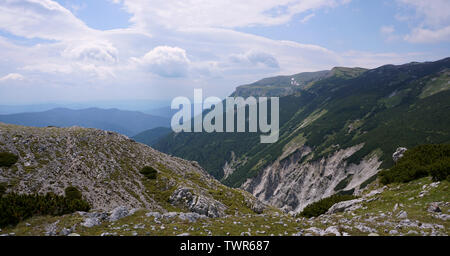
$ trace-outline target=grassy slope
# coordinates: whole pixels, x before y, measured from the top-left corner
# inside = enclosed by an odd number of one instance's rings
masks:
[[[251,230],[250,235],[292,235],[297,233],[319,235],[306,229],[314,227],[324,230],[328,227],[335,226],[341,233],[345,232],[350,235],[367,235],[372,232],[382,235],[389,235],[390,230],[395,230],[404,235],[424,235],[430,235],[434,229],[435,234],[450,235],[450,223],[435,217],[436,214],[430,213],[426,210],[429,203],[434,202],[447,202],[447,206],[441,207],[443,214],[450,214],[449,195],[449,181],[442,181],[435,187],[429,186],[432,182],[430,178],[425,178],[408,183],[402,184],[392,184],[386,187],[382,193],[368,198],[370,202],[364,202],[361,208],[353,212],[340,213],[329,215],[322,215],[316,218],[296,218],[291,216],[274,213],[263,215],[256,215],[232,216],[225,218],[205,219],[194,223],[190,223],[179,220],[164,220],[160,223],[154,221],[154,217],[145,217],[145,211],[141,210],[130,216],[113,223],[107,222],[92,228],[86,228],[78,225],[75,232],[84,235],[99,235],[105,232],[114,233],[118,235],[131,235],[135,232],[139,235],[164,236],[186,233],[193,235],[208,235],[210,231],[212,235],[240,235]],[[1,234],[14,233],[16,235],[44,235],[46,225],[59,221],[57,224],[58,230],[81,223],[82,219],[77,213],[60,217],[52,217],[42,216],[33,218],[21,223],[16,227],[3,229]],[[395,216],[402,210],[406,212],[411,223],[416,223],[418,227],[408,227],[404,225],[405,220]],[[382,187],[376,182],[368,186],[367,192]],[[145,224],[144,228],[135,228],[135,224]],[[423,190],[427,191],[423,197],[418,196]],[[395,204],[399,204],[398,209],[394,211]]]

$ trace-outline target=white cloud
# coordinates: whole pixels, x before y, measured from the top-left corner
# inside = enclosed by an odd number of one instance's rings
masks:
[[[231,28],[258,25],[276,25],[285,23],[292,19],[293,15],[328,7],[334,7],[340,4],[346,4],[350,0],[267,0],[263,1],[257,0],[216,0],[212,1],[208,0],[157,0],[150,3],[145,0],[116,0],[115,2],[120,2],[124,4],[127,11],[133,15],[131,21],[140,27],[154,27],[156,24],[167,28],[190,27],[212,27]]]
[[[446,0],[396,0],[401,4],[405,5],[405,6],[413,8],[416,14],[416,18],[422,19],[423,25],[430,26],[435,28],[443,26],[448,25],[450,21],[450,14],[449,10],[450,6],[450,1]]]
[[[300,22],[303,23],[307,23],[310,19],[314,17],[315,15],[316,14],[312,13],[308,15],[303,18]]]
[[[139,58],[133,58],[133,60],[146,70],[163,77],[182,77],[187,75],[188,70],[190,62],[186,54],[185,50],[178,47],[163,46],[159,46],[146,53],[143,57]]]
[[[400,39],[401,39],[401,37],[395,33],[395,29],[394,26],[382,26],[380,29],[381,36],[382,35],[385,39],[387,41],[394,41]]]
[[[385,26],[381,27],[380,31],[382,34],[389,35],[395,32],[395,28],[392,26]]]
[[[414,43],[429,43],[446,42],[450,42],[450,26],[448,26],[443,28],[434,30],[422,28],[415,28],[410,34],[405,36],[405,40]]]
[[[71,12],[56,2],[49,0],[0,0],[0,28],[13,34],[28,38],[41,38],[53,40],[62,40],[79,39],[89,37],[95,31],[88,27],[81,21],[74,16]]]
[[[24,76],[18,73],[10,73],[2,77],[0,77],[0,82],[11,81],[24,80],[25,78]]]
[[[231,62],[235,63],[240,64],[255,66],[261,65],[270,68],[279,68],[279,64],[276,58],[272,55],[268,53],[261,51],[251,50],[244,54],[232,54],[230,57]]]
[[[75,60],[80,61],[86,62],[103,63],[112,64],[118,62],[118,51],[110,42],[106,41],[71,41],[67,48],[62,52],[62,56]]]
[[[402,15],[398,15],[403,21],[411,21],[415,24],[411,32],[403,37],[405,40],[412,43],[427,43],[450,42],[450,1],[446,0],[435,0],[431,1],[423,0],[396,0],[405,7],[412,8],[415,14],[413,17]]]
[[[24,45],[0,36],[0,69],[3,74],[19,73],[27,79],[2,84],[0,91],[0,100],[16,100],[40,94],[44,102],[49,94],[54,99],[68,99],[131,98],[168,97],[192,93],[192,88],[201,87],[212,95],[223,97],[229,95],[237,85],[251,82],[269,76],[327,69],[337,66],[351,66],[374,67],[388,63],[398,64],[414,60],[426,59],[421,55],[402,55],[361,52],[334,52],[322,46],[267,38],[237,31],[233,28],[254,25],[267,26],[286,23],[294,17],[309,20],[319,8],[330,8],[349,2],[337,0],[290,0],[208,1],[204,0],[170,1],[157,0],[151,3],[143,0],[116,0],[132,14],[131,28],[101,31],[90,28],[66,9],[54,1],[21,0],[13,1],[0,0],[0,29],[21,37],[31,38],[36,37],[52,40],[41,44]],[[22,94],[13,86],[17,83],[26,86],[34,93]],[[386,27],[380,31],[394,35],[396,29]],[[17,97],[11,98],[14,93]]]

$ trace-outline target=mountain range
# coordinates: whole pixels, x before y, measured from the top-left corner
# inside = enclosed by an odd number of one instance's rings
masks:
[[[74,110],[65,108],[55,108],[48,111],[11,114],[7,115],[0,115],[0,122],[20,125],[40,127],[54,126],[63,127],[78,126],[90,128],[95,128],[117,132],[131,137],[146,130],[157,127],[169,127],[170,123],[169,118],[151,115],[136,111],[130,111],[115,109],[110,109],[90,108],[78,110]]]
[[[65,128],[51,127],[38,128],[13,125],[0,123],[0,235],[5,236],[149,236],[281,236],[416,235],[448,235],[450,231],[448,194],[449,180],[433,181],[431,177],[421,177],[407,183],[382,184],[376,179],[354,195],[332,196],[308,205],[308,211],[300,214],[289,214],[274,207],[263,203],[247,192],[240,189],[227,187],[216,180],[195,162],[167,155],[117,133],[95,129],[76,127]],[[89,210],[66,211],[59,213],[42,214],[42,210],[51,207],[58,213],[61,200],[53,200],[62,197],[69,201],[68,191],[72,191],[72,197],[81,198],[90,206]],[[448,146],[438,147],[428,146],[423,150],[402,151],[404,163],[425,159],[431,154],[436,158],[445,151],[448,160]],[[17,223],[8,223],[12,219],[17,219]],[[38,206],[33,212],[33,205]]]
[[[374,180],[378,172],[393,165],[392,155],[399,146],[408,148],[425,143],[450,143],[450,57],[439,61],[420,63],[415,62],[402,65],[387,65],[372,69],[336,67],[332,70],[263,79],[255,83],[238,87],[232,96],[280,96],[280,137],[277,143],[269,144],[260,144],[258,133],[171,133],[152,145],[157,149],[169,154],[196,161],[211,174],[227,185],[245,189],[264,202],[280,207],[286,211],[299,212],[307,205],[320,199],[338,193],[352,194],[362,189],[368,181]]]

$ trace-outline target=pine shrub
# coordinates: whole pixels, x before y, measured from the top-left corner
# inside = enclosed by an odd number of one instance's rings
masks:
[[[352,200],[357,198],[356,196],[350,195],[344,195],[336,194],[329,197],[325,198],[324,198],[305,207],[301,213],[300,212],[300,216],[309,218],[314,217],[320,216],[328,211],[330,207],[339,202],[344,201]]]
[[[382,184],[399,183],[403,183],[418,179],[423,177],[430,176],[432,177],[434,181],[439,181],[447,179],[450,174],[450,144],[431,144],[429,145],[421,145],[406,151],[403,157],[399,159],[397,163],[391,169],[380,172],[380,180]]]
[[[140,170],[140,173],[144,175],[146,178],[151,179],[156,179],[157,177],[157,170],[150,166],[146,166]]]
[[[18,160],[18,156],[14,154],[7,152],[0,152],[0,167],[8,167],[8,168],[15,164]]]

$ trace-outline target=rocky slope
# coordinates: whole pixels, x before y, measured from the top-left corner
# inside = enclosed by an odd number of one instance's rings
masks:
[[[0,167],[0,182],[8,186],[7,192],[28,193],[42,193],[52,192],[63,195],[65,187],[74,186],[81,190],[83,196],[91,205],[94,210],[109,211],[122,207],[128,209],[141,208],[162,213],[170,211],[191,212],[210,217],[224,216],[230,214],[249,213],[255,211],[262,212],[265,207],[246,192],[226,187],[209,175],[196,163],[169,156],[119,134],[100,130],[75,127],[67,128],[39,128],[10,125],[0,123],[0,152],[8,152],[19,156],[18,162],[10,167]],[[149,180],[138,172],[145,166],[150,166],[158,170],[157,179]]]
[[[298,217],[274,211],[268,211],[261,214],[253,214],[231,215],[219,218],[207,218],[197,214],[173,212],[161,213],[143,209],[129,212],[123,209],[117,209],[109,213],[99,212],[92,212],[88,213],[80,212],[57,217],[43,216],[34,217],[23,222],[14,227],[10,227],[0,230],[0,235],[71,235],[117,236],[121,235],[132,236],[180,236],[195,235],[206,236],[210,235],[255,236],[394,236],[433,236],[450,235],[450,213],[449,182],[445,180],[441,182],[432,182],[430,178],[423,178],[406,184],[394,184],[386,186],[382,186],[375,182],[366,187],[361,193],[361,197],[355,200],[338,203],[332,206],[327,213],[315,218]]]
[[[359,164],[347,164],[345,159],[353,154],[363,146],[359,145],[350,148],[337,151],[328,157],[312,162],[298,163],[302,158],[311,152],[311,149],[305,148],[301,148],[297,154],[293,154],[282,160],[278,160],[264,169],[255,178],[249,179],[241,187],[251,193],[261,200],[267,202],[288,212],[299,213],[306,206],[325,197],[331,196],[338,191],[351,191],[351,193],[357,193],[360,189],[360,185],[365,181],[376,174],[381,163],[378,156],[374,155],[364,159]]]

